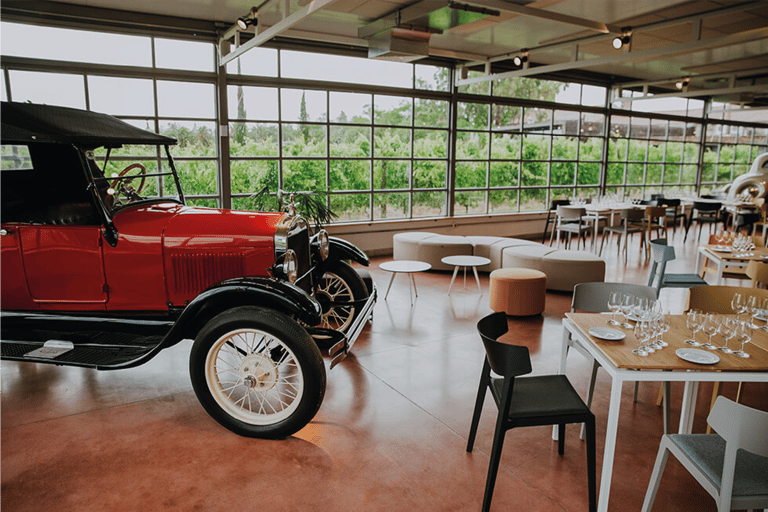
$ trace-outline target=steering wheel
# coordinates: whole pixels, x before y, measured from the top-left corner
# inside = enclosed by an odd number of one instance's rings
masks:
[[[127,195],[132,200],[140,199],[139,194],[145,185],[146,179],[146,169],[142,163],[134,163],[124,169],[110,185],[110,189],[118,191],[117,186],[120,185],[119,191]],[[119,179],[127,175],[128,172],[136,168],[140,169],[139,173],[127,180],[129,182],[133,179],[140,176],[140,182],[138,188],[135,188]]]

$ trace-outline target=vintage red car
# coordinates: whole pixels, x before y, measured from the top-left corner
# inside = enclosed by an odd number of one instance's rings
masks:
[[[2,359],[110,370],[130,368],[145,363],[164,349],[187,339],[194,339],[189,363],[192,385],[203,407],[223,426],[243,436],[278,438],[297,432],[313,418],[322,403],[326,384],[325,364],[319,348],[330,348],[331,367],[344,358],[372,313],[377,291],[369,277],[364,278],[347,261],[368,265],[368,257],[355,246],[320,230],[312,236],[307,221],[292,210],[286,213],[261,213],[186,206],[170,149],[176,140],[146,131],[107,115],[62,107],[6,102],[2,104],[2,213],[1,244],[2,304]],[[110,159],[116,148],[135,148],[144,163],[130,163],[125,155]],[[104,168],[126,165],[123,170],[105,177]]]

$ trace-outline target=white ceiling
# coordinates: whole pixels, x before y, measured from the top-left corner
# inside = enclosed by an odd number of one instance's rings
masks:
[[[542,0],[538,1],[462,0],[456,3],[498,11],[498,15],[491,15],[431,35],[426,52],[405,56],[409,61],[428,56],[448,58],[488,74],[531,76],[545,73],[564,76],[589,73],[607,76],[611,82],[626,83],[638,88],[648,85],[654,92],[693,96],[705,94],[758,105],[768,105],[768,1],[705,0],[689,1],[661,0]],[[261,44],[276,36],[309,42],[320,41],[364,48],[371,44],[367,32],[378,31],[377,38],[388,38],[399,12],[402,26],[420,32],[427,18],[408,16],[410,12],[435,10],[449,5],[447,0],[196,0],[67,0],[41,3],[53,5],[60,3],[221,22],[223,27],[230,27],[238,17],[246,15],[254,5],[258,8],[258,30],[253,43],[244,43],[239,51],[247,51],[248,44]],[[631,30],[631,44],[620,50],[611,48],[611,39],[624,30]],[[511,64],[511,58],[529,49],[527,68],[521,69]],[[690,79],[683,91],[675,89],[675,81]],[[470,80],[488,80],[470,73]],[[453,11],[466,14],[458,4]],[[21,3],[5,1],[2,6]]]

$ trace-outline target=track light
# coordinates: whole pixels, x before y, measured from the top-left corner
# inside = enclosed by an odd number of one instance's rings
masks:
[[[679,90],[681,90],[685,88],[688,84],[690,79],[686,78],[682,80],[679,80],[675,83],[675,87]]]
[[[258,9],[257,7],[252,7],[250,11],[247,15],[240,17],[236,20],[236,24],[240,30],[247,30],[250,25],[256,26],[258,21],[257,17]]]
[[[528,52],[527,50],[523,50],[523,52],[513,58],[513,63],[514,65],[519,67],[521,66],[528,61]]]
[[[618,50],[621,49],[624,45],[628,44],[630,40],[630,36],[628,35],[622,35],[624,36],[619,36],[615,37],[612,41],[612,44],[613,48]]]

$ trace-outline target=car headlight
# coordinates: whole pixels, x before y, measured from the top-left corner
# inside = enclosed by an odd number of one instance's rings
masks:
[[[321,230],[318,234],[319,253],[321,260],[326,260],[329,255],[330,247],[329,236],[325,230]]]
[[[290,283],[295,283],[298,277],[297,268],[298,270],[298,262],[296,253],[293,250],[289,249],[285,253],[283,265],[284,272],[287,278]]]

